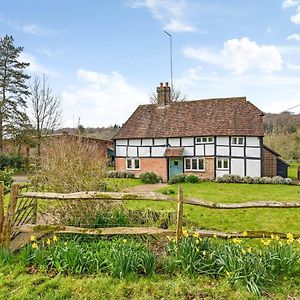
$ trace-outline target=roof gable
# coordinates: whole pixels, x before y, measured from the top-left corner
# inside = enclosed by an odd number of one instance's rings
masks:
[[[244,97],[230,98],[210,99],[180,102],[174,102],[163,107],[156,104],[140,105],[114,137],[114,139],[131,138],[177,137],[190,136],[223,135],[263,136],[262,112]]]

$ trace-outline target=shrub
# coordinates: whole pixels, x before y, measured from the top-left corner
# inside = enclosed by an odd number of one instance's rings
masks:
[[[285,184],[285,181],[283,177],[279,176],[276,176],[272,177],[272,183],[275,184]]]
[[[7,168],[3,170],[0,170],[0,181],[3,181],[4,183],[4,185],[5,193],[9,192],[11,186],[14,181],[13,178],[14,170],[9,168]]]
[[[127,172],[123,171],[125,172],[117,171],[110,171],[107,173],[107,177],[110,178],[135,178],[135,174],[132,172]]]
[[[272,178],[268,177],[261,177],[259,183],[264,184],[271,184],[272,182]]]
[[[106,176],[106,162],[95,145],[91,144],[84,144],[80,139],[76,140],[70,139],[61,139],[50,142],[42,153],[39,167],[30,179],[33,185],[35,190],[44,190],[52,192],[66,193],[84,191],[101,190],[102,186],[101,184]]]
[[[162,181],[162,178],[158,176],[158,175],[153,172],[145,172],[147,173],[142,173],[140,176],[141,181],[146,184],[153,184],[158,183]]]
[[[23,170],[28,168],[29,162],[28,158],[24,157],[20,155],[12,155],[0,154],[0,170],[3,170],[7,168],[10,168],[18,170]]]
[[[187,178],[186,174],[178,174],[172,177],[174,178],[171,179],[171,183],[173,184],[186,182],[186,176]]]
[[[162,192],[164,195],[168,195],[175,194],[175,191],[171,189],[167,189]]]
[[[187,176],[186,177],[186,182],[191,183],[198,183],[200,182],[200,178],[197,176],[192,174]]]
[[[242,178],[242,182],[245,183],[250,184],[254,183],[254,178],[253,178],[249,176],[246,176]]]

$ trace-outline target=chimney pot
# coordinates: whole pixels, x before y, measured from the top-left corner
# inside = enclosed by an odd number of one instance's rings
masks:
[[[160,86],[161,87],[163,87],[163,83],[161,81]]]
[[[165,86],[168,87],[168,82],[165,82]]]

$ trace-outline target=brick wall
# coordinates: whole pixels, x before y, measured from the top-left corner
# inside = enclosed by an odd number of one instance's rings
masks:
[[[193,174],[199,177],[199,178],[206,179],[214,179],[214,158],[212,157],[206,157],[205,160],[205,171],[201,172],[185,171],[186,174]]]
[[[130,170],[130,172],[133,172],[137,178],[142,173],[149,172],[153,172],[162,177],[163,181],[167,181],[167,162],[166,158],[140,158],[140,170]],[[120,158],[120,157],[115,159],[115,170],[118,171],[126,171],[126,158]]]
[[[263,176],[272,177],[277,175],[277,156],[266,148],[264,148],[263,151]]]

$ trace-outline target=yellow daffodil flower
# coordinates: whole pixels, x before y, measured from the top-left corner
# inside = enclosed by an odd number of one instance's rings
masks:
[[[269,246],[271,242],[270,240],[261,240],[261,243],[265,246]]]
[[[56,235],[53,236],[53,240],[54,242],[58,241],[58,239]]]
[[[242,243],[242,240],[237,238],[235,238],[231,241],[233,241],[233,243],[238,245]]]
[[[248,232],[246,231],[245,230],[242,234],[243,237],[247,237],[248,236]]]
[[[33,234],[30,238],[31,241],[36,241],[36,238]]]
[[[35,241],[32,245],[32,248],[35,249],[38,247],[36,242]]]
[[[51,240],[49,239],[47,239],[46,244],[49,245],[51,244]]]

